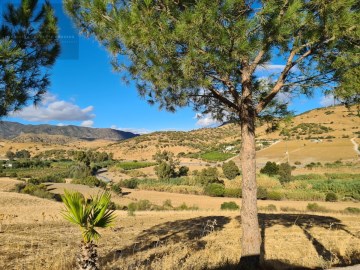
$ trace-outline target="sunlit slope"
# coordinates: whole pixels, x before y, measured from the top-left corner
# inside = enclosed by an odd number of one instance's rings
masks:
[[[357,154],[354,150],[350,139],[332,139],[331,141],[323,140],[324,141],[308,140],[281,141],[270,147],[257,152],[257,161],[260,163],[266,163],[267,161],[284,162],[289,160],[291,164],[298,161],[304,164],[312,162],[322,162],[326,161],[331,162],[338,160],[348,161],[353,161],[357,159]]]

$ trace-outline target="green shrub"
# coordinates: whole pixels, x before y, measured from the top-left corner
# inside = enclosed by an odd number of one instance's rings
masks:
[[[268,192],[266,188],[260,186],[260,187],[257,188],[257,199],[266,200],[268,196]]]
[[[163,208],[166,210],[175,208],[172,206],[172,203],[170,199],[168,199],[163,202]]]
[[[318,203],[310,203],[308,204],[306,209],[309,211],[314,212],[326,212],[330,211],[326,208],[317,204]]]
[[[155,173],[158,177],[161,180],[165,179],[169,179],[175,176],[175,171],[173,167],[169,164],[166,162],[161,162],[159,165],[154,168],[155,172]]]
[[[272,200],[281,200],[285,197],[283,195],[280,191],[271,190],[273,191],[268,191],[267,195],[267,199]]]
[[[73,179],[71,182],[71,183],[76,184],[86,185],[90,187],[106,187],[106,183],[100,180],[94,176],[88,176],[78,179]]]
[[[325,200],[329,202],[336,202],[338,199],[337,195],[333,192],[330,192],[326,194],[326,196]]]
[[[215,183],[211,183],[206,186],[204,190],[205,194],[206,194],[213,197],[223,197],[225,192],[225,188],[223,184]]]
[[[231,161],[223,163],[222,168],[224,174],[227,179],[233,179],[237,176],[240,175],[240,171],[235,162],[231,160]]]
[[[278,168],[279,180],[281,184],[283,184],[291,181],[291,173],[292,169],[289,163],[281,163]]]
[[[197,210],[199,209],[198,206],[195,205],[191,206],[187,206],[186,203],[182,203],[181,205],[173,209],[176,210],[184,211],[187,210]]]
[[[212,183],[218,183],[220,182],[218,178],[218,171],[216,167],[208,167],[210,168],[205,168],[203,169],[195,176],[196,182],[204,186],[205,186]]]
[[[345,208],[344,212],[346,213],[355,214],[360,214],[360,208],[352,207],[349,207]]]
[[[229,201],[231,202],[225,202],[221,204],[221,210],[238,210],[240,208],[238,204],[237,204],[233,201]]]
[[[128,211],[132,212],[137,211],[145,211],[150,210],[152,209],[152,205],[149,200],[141,200],[137,202],[132,202],[129,204],[128,205]]]
[[[185,166],[181,166],[179,169],[177,174],[179,178],[180,177],[183,176],[187,176],[189,171],[189,167]]]
[[[242,196],[242,189],[240,188],[225,188],[224,196],[227,197],[237,198],[241,198]]]
[[[19,193],[26,187],[26,183],[17,183],[16,185],[15,183],[14,191]]]
[[[117,194],[120,195],[122,195],[122,191],[121,187],[119,183],[116,183],[111,185],[111,190]]]
[[[127,179],[120,182],[119,185],[123,187],[130,188],[128,189],[133,189],[137,188],[138,184],[138,180],[134,178],[130,178],[132,179]]]
[[[272,162],[268,161],[264,167],[260,170],[260,173],[266,174],[270,176],[272,176],[278,174],[279,168],[279,166],[274,162]]]

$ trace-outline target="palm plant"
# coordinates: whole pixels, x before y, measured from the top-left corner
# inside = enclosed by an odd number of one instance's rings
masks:
[[[109,209],[109,206],[111,202],[111,196],[109,192],[105,192],[89,199],[90,200],[85,200],[82,194],[78,192],[70,192],[65,190],[62,199],[65,205],[65,209],[63,209],[62,214],[66,220],[79,226],[82,232],[82,240],[81,249],[78,257],[77,258],[77,263],[78,269],[97,270],[99,269],[98,263],[97,246],[94,242],[101,237],[100,233],[95,228],[105,228],[111,226],[115,219],[114,211]]]

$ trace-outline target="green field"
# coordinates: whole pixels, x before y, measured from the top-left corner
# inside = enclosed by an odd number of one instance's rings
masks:
[[[128,162],[123,162],[116,164],[116,166],[122,169],[127,170],[131,170],[143,168],[153,166],[157,164],[153,162],[142,162],[134,161],[130,161]]]
[[[236,156],[236,154],[230,153],[226,153],[215,151],[210,151],[212,152],[207,152],[200,155],[200,158],[209,161],[224,161],[232,157]]]

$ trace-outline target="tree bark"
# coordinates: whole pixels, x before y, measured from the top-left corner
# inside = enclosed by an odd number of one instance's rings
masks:
[[[87,243],[83,242],[82,243],[80,247],[80,253],[77,259],[77,265],[79,270],[99,270],[98,260],[97,249],[97,245],[95,245],[92,241]]]
[[[255,134],[255,126],[256,112],[252,103],[250,85],[243,84],[243,97],[244,97],[240,114],[240,119],[242,140],[241,155],[242,179],[242,195],[241,218],[242,233],[241,244],[241,255],[239,267],[241,269],[259,269],[260,265],[260,252],[261,238],[259,228],[257,205],[256,163]]]

